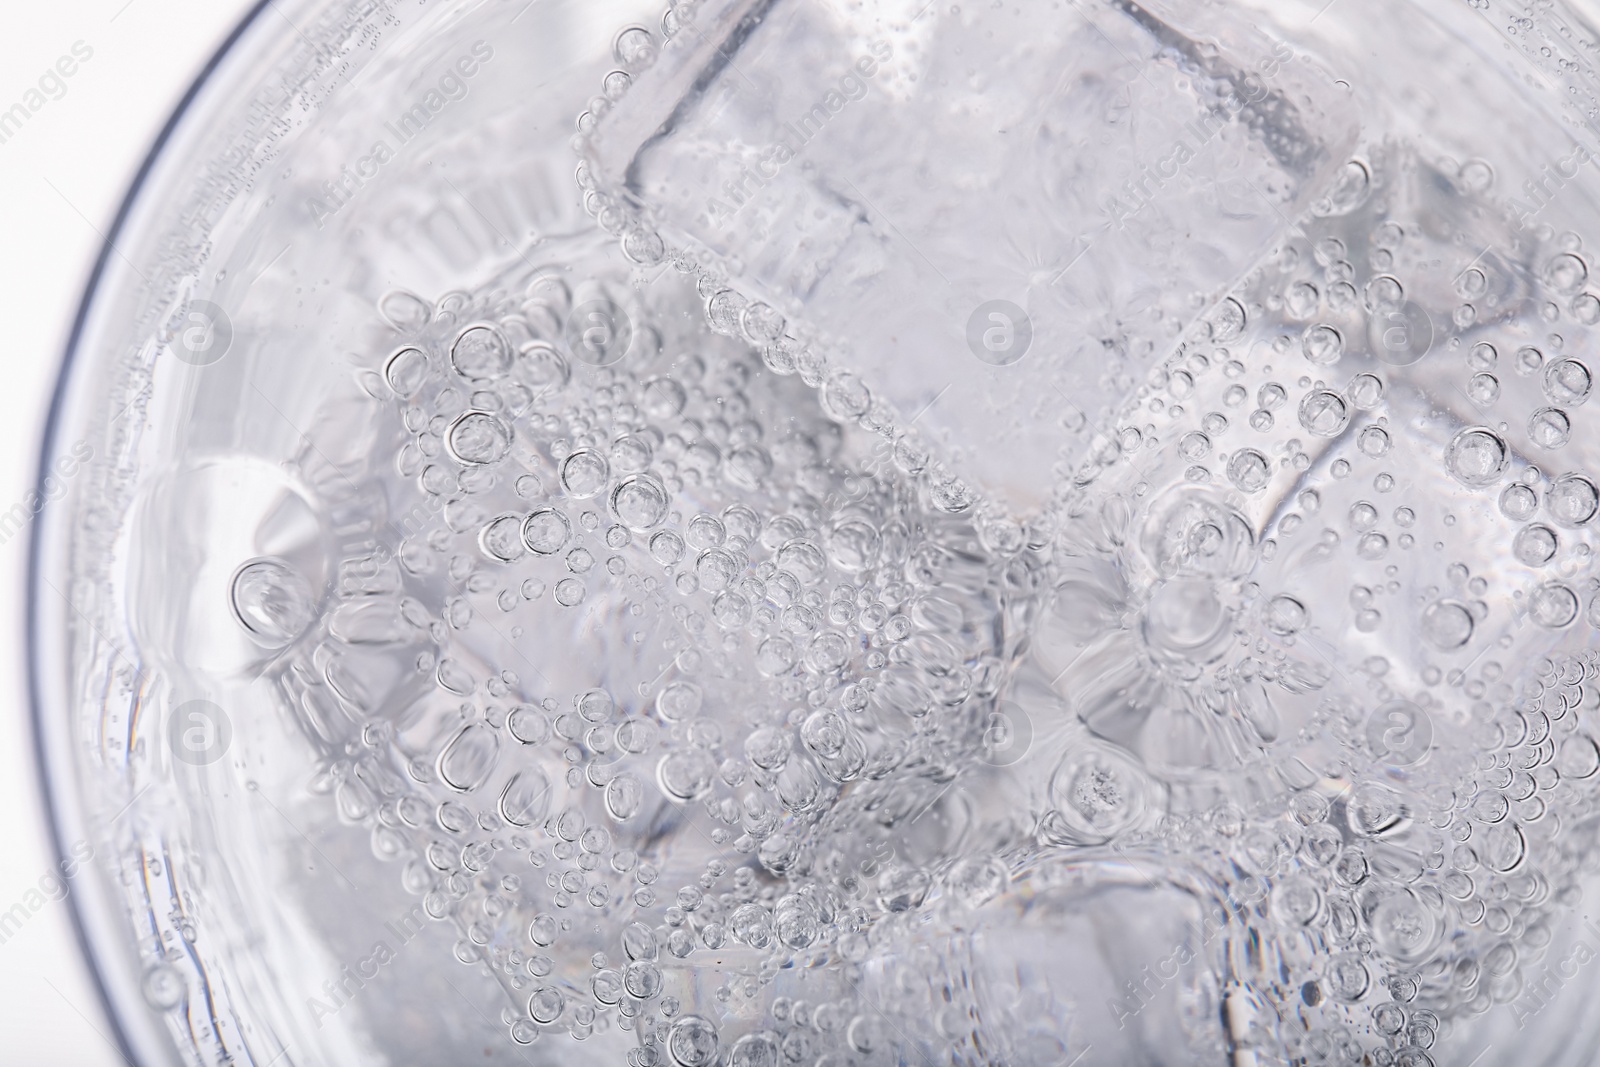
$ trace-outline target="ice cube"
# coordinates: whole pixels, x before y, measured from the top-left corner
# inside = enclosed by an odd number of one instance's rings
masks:
[[[602,116],[584,146],[596,186],[625,204],[672,247],[712,263],[744,299],[768,303],[821,341],[832,367],[850,369],[895,409],[897,431],[918,430],[972,488],[1026,516],[1047,502],[1065,474],[1112,440],[1090,444],[1097,426],[1288,229],[1296,215],[1335,186],[1358,127],[1344,91],[1284,43],[1215,9],[1182,24],[1128,0],[1087,0],[1069,5],[957,6],[914,0],[862,8],[836,0],[723,0],[701,6],[617,107]],[[1207,340],[1222,346],[1239,325],[1237,305],[1226,308]]]

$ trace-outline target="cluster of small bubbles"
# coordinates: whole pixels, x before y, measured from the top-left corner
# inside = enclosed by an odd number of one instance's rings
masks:
[[[1358,1061],[1427,1064],[1449,1020],[1470,1019],[1500,1006],[1527,1012],[1526,977],[1549,943],[1547,925],[1573,900],[1574,856],[1548,812],[1594,810],[1596,661],[1590,652],[1526,668],[1505,666],[1525,648],[1531,662],[1600,613],[1596,582],[1584,583],[1600,491],[1588,470],[1533,465],[1590,454],[1582,412],[1593,383],[1570,333],[1587,328],[1587,266],[1571,242],[1557,254],[1532,252],[1529,312],[1552,302],[1578,324],[1529,345],[1505,326],[1503,263],[1479,259],[1449,277],[1464,306],[1426,310],[1410,301],[1435,290],[1421,275],[1450,257],[1426,229],[1382,218],[1393,202],[1362,207],[1371,253],[1363,265],[1350,255],[1354,220],[1316,222],[1227,301],[1239,313],[1227,346],[1252,358],[1201,360],[1187,339],[1151,379],[1167,386],[1182,372],[1183,409],[1127,408],[1125,425],[1142,427],[1159,411],[1153,433],[1171,457],[1112,458],[1072,501],[1057,541],[1058,590],[1034,649],[1089,734],[1053,771],[1040,840],[1074,849],[1116,840],[1159,840],[1168,868],[1216,848],[1229,855],[1228,900],[1263,901],[1280,966],[1253,993],[1300,1020],[1278,1033],[1311,1062]],[[1248,767],[1291,750],[1304,762],[1281,805],[1180,802],[1199,768]],[[1451,373],[1472,414],[1460,419],[1412,401]],[[1229,515],[1238,515],[1238,563],[1208,568],[1203,559],[1232,559]],[[1337,598],[1320,593],[1333,573],[1352,576]],[[1303,930],[1316,930],[1316,951],[1288,950]],[[1297,357],[1310,364],[1293,383],[1281,368]],[[1341,302],[1334,290],[1349,283],[1360,299]],[[1279,490],[1279,470],[1304,471]],[[1139,837],[1148,817],[1167,830]],[[1228,436],[1235,419],[1253,434]]]
[[[1014,976],[1095,951],[1039,917],[1118,899],[1154,916],[1170,883],[1199,896],[1221,934],[1182,963],[1201,1030],[1223,1018],[1306,1062],[1426,1063],[1448,1026],[1516,1001],[1580,875],[1566,816],[1600,811],[1596,657],[1576,649],[1600,602],[1585,574],[1600,496],[1585,450],[1587,267],[1578,249],[1544,241],[1518,273],[1532,319],[1553,303],[1567,339],[1510,328],[1502,257],[1469,261],[1393,175],[1436,165],[1388,149],[1349,163],[1298,233],[1177,341],[1144,392],[1112,415],[1035,515],[1020,515],[965,481],[939,442],[922,440],[821,337],[665,240],[580,167],[585,206],[611,242],[561,243],[474,293],[384,296],[377,406],[396,459],[357,504],[383,518],[339,526],[339,566],[322,602],[289,561],[250,561],[232,585],[239,623],[257,642],[289,653],[273,668],[311,726],[340,819],[363,826],[432,919],[451,925],[456,956],[501,984],[508,1036],[518,1045],[625,1033],[630,1065],[696,1067],[1005,1058],[951,1051],[959,1041],[1006,1037],[1004,1020],[1048,1012]],[[579,140],[655,61],[662,35],[634,26],[616,37],[614,70],[579,122]],[[1477,160],[1421,184],[1479,198],[1493,177]],[[1020,955],[990,967],[955,948],[991,937]],[[694,14],[680,3],[662,29],[674,35]],[[1113,1010],[1145,1008],[1134,983]],[[185,993],[161,977],[153,1005]]]
[[[859,378],[825,370],[776,313],[688,271],[636,290],[592,247],[473,293],[384,298],[397,339],[382,359],[381,423],[394,435],[396,463],[372,488],[395,518],[386,525],[350,524],[329,602],[322,606],[289,563],[255,561],[235,580],[236,615],[259,642],[296,652],[274,668],[314,717],[343,820],[371,826],[374,853],[403,867],[402,881],[431,918],[455,927],[454,959],[489,969],[506,992],[505,1022],[514,1044],[629,1030],[641,1038],[632,1061],[670,1064],[775,1063],[780,1041],[839,1039],[857,1050],[886,1047],[870,1020],[798,1010],[775,1030],[724,1035],[719,1005],[685,976],[729,945],[766,962],[724,993],[753,999],[788,962],[835,960],[814,979],[820,992],[838,985],[845,944],[937,897],[932,866],[892,861],[867,878],[857,860],[825,871],[813,859],[824,820],[860,821],[855,805],[898,802],[929,766],[981,766],[997,744],[987,726],[1044,583],[1039,533],[979,497],[912,437],[893,429]],[[1142,794],[1135,768],[1107,759],[1075,785],[1069,810],[1095,833],[1114,836],[1158,805]],[[618,54],[631,70],[650,59],[645,37],[623,35]],[[650,242],[625,229],[626,258],[647,265]],[[604,327],[629,343],[614,359],[594,332]],[[664,841],[659,828],[680,818],[698,825]],[[882,826],[859,847],[889,847]],[[574,333],[578,314],[598,324]]]

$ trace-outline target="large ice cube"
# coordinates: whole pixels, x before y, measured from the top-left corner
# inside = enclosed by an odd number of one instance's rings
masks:
[[[974,488],[1026,515],[1047,501],[1063,469],[1082,463],[1101,415],[1127,398],[1150,368],[1290,226],[1295,215],[1336,187],[1357,126],[1343,89],[1289,46],[1213,7],[1183,23],[1127,0],[956,5],[939,0],[892,0],[867,6],[836,0],[711,0],[663,46],[659,58],[590,132],[585,150],[598,188],[628,204],[673,247],[709,258],[743,296],[770,304],[825,340],[832,365],[852,369],[896,409],[900,429],[913,425]],[[1234,325],[1222,322],[1213,340],[1224,345]]]

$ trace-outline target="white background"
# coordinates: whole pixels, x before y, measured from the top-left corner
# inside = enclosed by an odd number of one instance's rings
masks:
[[[5,0],[0,17],[0,111],[10,107],[79,40],[94,53],[67,82],[66,95],[48,102],[0,148],[0,320],[7,327],[0,348],[0,391],[7,409],[0,430],[0,513],[21,499],[33,484],[44,420],[70,324],[95,257],[134,173],[166,119],[207,58],[252,5],[245,0]],[[0,1067],[96,1067],[121,1063],[71,933],[67,903],[50,903],[0,947]],[[51,869],[29,730],[23,647],[27,536],[15,536],[0,546],[0,913],[14,906]]]

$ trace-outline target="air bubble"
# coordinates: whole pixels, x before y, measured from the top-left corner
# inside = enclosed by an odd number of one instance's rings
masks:
[[[1323,323],[1307,328],[1302,337],[1301,350],[1306,359],[1315,365],[1327,366],[1338,362],[1343,355],[1344,347],[1343,337],[1335,327]]]
[[[152,966],[145,972],[141,982],[141,991],[146,1002],[158,1011],[166,1011],[178,1007],[187,995],[187,985],[180,971],[169,963],[159,963]]]
[[[1524,521],[1534,515],[1538,506],[1538,495],[1530,486],[1520,483],[1512,483],[1499,496],[1499,507],[1503,515],[1515,521]]]
[[[1592,376],[1585,364],[1573,359],[1563,359],[1552,363],[1546,368],[1543,380],[1543,387],[1546,395],[1553,404],[1571,407],[1582,405],[1589,397],[1592,387]]]
[[[645,380],[641,386],[641,406],[652,419],[667,420],[680,414],[687,403],[687,393],[683,386],[671,377],[659,376]]]
[[[254,561],[240,568],[231,584],[231,604],[235,617],[245,629],[262,643],[281,648],[291,643],[312,624],[317,610],[312,589],[301,573],[282,561],[267,559]]]
[[[1384,393],[1383,382],[1376,376],[1369,373],[1355,375],[1347,388],[1346,393],[1351,404],[1362,410],[1370,410],[1376,408],[1382,401]]]
[[[570,369],[565,357],[549,344],[544,342],[532,342],[522,347],[519,354],[520,362],[526,381],[537,390],[544,392],[557,390],[569,383]]]
[[[1469,380],[1466,391],[1470,400],[1479,407],[1489,408],[1498,400],[1501,390],[1500,383],[1494,375],[1487,373],[1476,374]]]
[[[476,325],[463,330],[451,348],[451,362],[458,374],[468,379],[491,381],[502,377],[510,370],[512,359],[511,349],[503,333],[496,327],[489,325]]]
[[[1487,828],[1482,835],[1475,837],[1475,849],[1485,866],[1491,870],[1503,874],[1509,873],[1521,866],[1527,850],[1526,840],[1519,826],[1514,821],[1508,820]]]
[[[529,550],[541,555],[551,555],[560,551],[571,538],[571,525],[566,515],[556,508],[547,506],[535,509],[522,524],[522,539]]]
[[[649,266],[659,263],[665,255],[665,245],[661,237],[654,230],[643,227],[632,227],[625,232],[620,243],[624,255],[634,263]],[[617,345],[618,350],[623,346]]]
[[[1335,999],[1346,1002],[1355,1002],[1363,997],[1370,985],[1371,977],[1365,962],[1359,955],[1349,953],[1331,958],[1327,966],[1326,985],[1331,996]]]
[[[512,825],[525,827],[541,823],[548,813],[551,799],[551,786],[544,774],[536,769],[529,769],[516,773],[507,784],[500,797],[499,810],[503,818]]]
[[[624,821],[630,818],[640,810],[644,797],[644,787],[638,778],[625,772],[612,779],[605,787],[604,800],[608,814],[615,820]]]
[[[1492,484],[1502,476],[1508,463],[1508,451],[1504,442],[1497,434],[1487,428],[1477,427],[1460,431],[1449,444],[1445,453],[1445,464],[1450,473],[1465,485],[1479,487]]]
[[[1067,841],[1077,844],[1097,844],[1109,841],[1135,826],[1144,818],[1152,799],[1153,785],[1139,767],[1111,746],[1084,744],[1071,754],[1057,769],[1051,779],[1050,795]]]
[[[1360,451],[1366,455],[1375,458],[1382,457],[1389,452],[1391,445],[1391,439],[1387,431],[1381,427],[1373,425],[1365,427],[1357,438],[1357,445]]]
[[[1348,215],[1365,203],[1371,192],[1372,184],[1370,171],[1364,163],[1358,160],[1349,160],[1340,169],[1335,183],[1327,196],[1317,201],[1312,208],[1314,214],[1323,217]]]
[[[1453,600],[1441,600],[1429,605],[1424,611],[1421,618],[1421,630],[1424,637],[1436,648],[1442,651],[1452,651],[1466,645],[1471,638],[1475,625],[1471,612],[1465,605]]]
[[[615,39],[613,46],[613,53],[618,63],[637,72],[650,66],[655,60],[658,50],[655,40],[649,31],[640,27],[634,26],[622,30]]]
[[[1529,418],[1527,432],[1534,444],[1548,450],[1558,449],[1568,443],[1571,435],[1571,422],[1566,413],[1560,409],[1547,407],[1536,410]]]
[[[1400,889],[1383,894],[1371,908],[1369,922],[1375,947],[1400,963],[1415,963],[1427,958],[1437,944],[1443,929],[1438,917],[1419,897],[1408,890]]]
[[[1546,266],[1545,277],[1548,284],[1559,292],[1567,294],[1575,293],[1582,288],[1589,276],[1584,260],[1575,254],[1563,253],[1553,257]]]
[[[445,748],[440,756],[438,768],[441,779],[452,788],[463,793],[471,792],[487,781],[497,761],[499,748],[499,738],[489,726],[480,723],[469,725],[462,729]]]
[[[452,455],[463,464],[480,465],[492,465],[504,458],[510,450],[512,439],[511,431],[497,416],[484,412],[473,411],[460,416],[448,429],[446,441]]]
[[[709,757],[697,749],[690,748],[676,750],[663,756],[657,766],[657,779],[660,787],[667,797],[678,802],[687,802],[695,800],[709,792],[714,782],[715,768]]]
[[[1579,610],[1579,599],[1571,588],[1560,582],[1550,582],[1538,586],[1529,596],[1528,616],[1536,625],[1548,629],[1559,629],[1570,625],[1577,617]]]
[[[1405,293],[1401,284],[1394,276],[1382,275],[1375,278],[1367,284],[1364,295],[1368,309],[1377,313],[1396,311],[1405,304]]]
[[[1593,520],[1600,505],[1600,488],[1586,476],[1575,473],[1569,473],[1556,478],[1546,493],[1545,502],[1547,511],[1559,525],[1571,528],[1582,526]]]
[[[1248,322],[1245,310],[1238,300],[1230,297],[1223,300],[1212,320],[1212,339],[1218,343],[1228,343],[1242,334]]]
[[[610,463],[614,469],[624,474],[632,474],[644,472],[651,464],[653,457],[653,449],[649,441],[641,435],[629,434],[618,438],[612,445],[610,451]]]
[[[710,549],[700,554],[695,563],[695,574],[699,581],[700,587],[712,592],[720,592],[728,588],[734,581],[740,569],[738,562],[732,554],[720,549]]]
[[[1349,421],[1349,410],[1344,399],[1336,393],[1326,390],[1314,390],[1306,396],[1299,406],[1299,420],[1303,428],[1314,435],[1321,437],[1334,437],[1343,431]]]
[[[679,562],[685,554],[685,545],[682,537],[675,532],[666,529],[651,536],[649,543],[649,552],[656,562],[664,566],[672,566]]]
[[[396,352],[386,363],[384,373],[387,384],[399,397],[409,397],[416,393],[426,381],[430,370],[426,356],[419,350],[413,347],[405,347]]]
[[[479,536],[480,547],[487,556],[500,562],[514,562],[525,553],[525,545],[522,539],[522,519],[512,514],[494,519],[483,527]]]
[[[1577,781],[1593,777],[1600,769],[1600,749],[1593,738],[1585,734],[1574,734],[1562,741],[1554,764],[1564,780]]]
[[[670,503],[666,490],[658,479],[648,474],[637,474],[624,479],[618,484],[611,496],[611,508],[618,518],[627,528],[636,531],[645,531],[658,525],[665,519]]]
[[[1227,464],[1227,474],[1229,481],[1242,491],[1249,493],[1255,493],[1265,488],[1271,477],[1271,464],[1260,451],[1246,448],[1236,452]]]
[[[781,1057],[778,1035],[769,1031],[760,1031],[743,1036],[737,1040],[729,1050],[727,1057],[727,1067],[780,1067]],[[856,1045],[858,1051],[866,1052],[873,1050],[860,1048]],[[853,1024],[849,1033],[854,1034],[856,1030]]]
[[[1154,505],[1144,527],[1141,541],[1147,555],[1161,574],[1214,578],[1233,578],[1245,573],[1252,564],[1255,545],[1254,534],[1247,520],[1237,512],[1200,491],[1174,493]]]
[[[1320,294],[1315,286],[1308,282],[1295,282],[1287,291],[1284,299],[1285,309],[1290,316],[1297,319],[1308,319],[1316,313],[1320,302]]]
[[[1272,632],[1281,636],[1290,636],[1304,629],[1309,624],[1309,615],[1304,604],[1296,598],[1286,595],[1278,595],[1270,601],[1267,612],[1267,626]]]
[[[561,1016],[565,1006],[564,998],[557,989],[550,987],[541,987],[530,996],[527,1007],[528,1013],[534,1022],[545,1025],[553,1023]]]
[[[609,465],[603,453],[593,449],[580,449],[567,456],[562,462],[560,470],[560,481],[567,494],[578,499],[586,499],[597,495],[605,489],[610,477]]]
[[[1518,531],[1513,540],[1513,553],[1519,561],[1530,566],[1541,566],[1549,562],[1555,555],[1558,545],[1557,533],[1549,527],[1542,524],[1533,524]]]
[[[542,711],[530,705],[519,705],[508,715],[507,726],[513,737],[520,743],[528,745],[542,744],[549,738],[551,733],[549,721]]]

